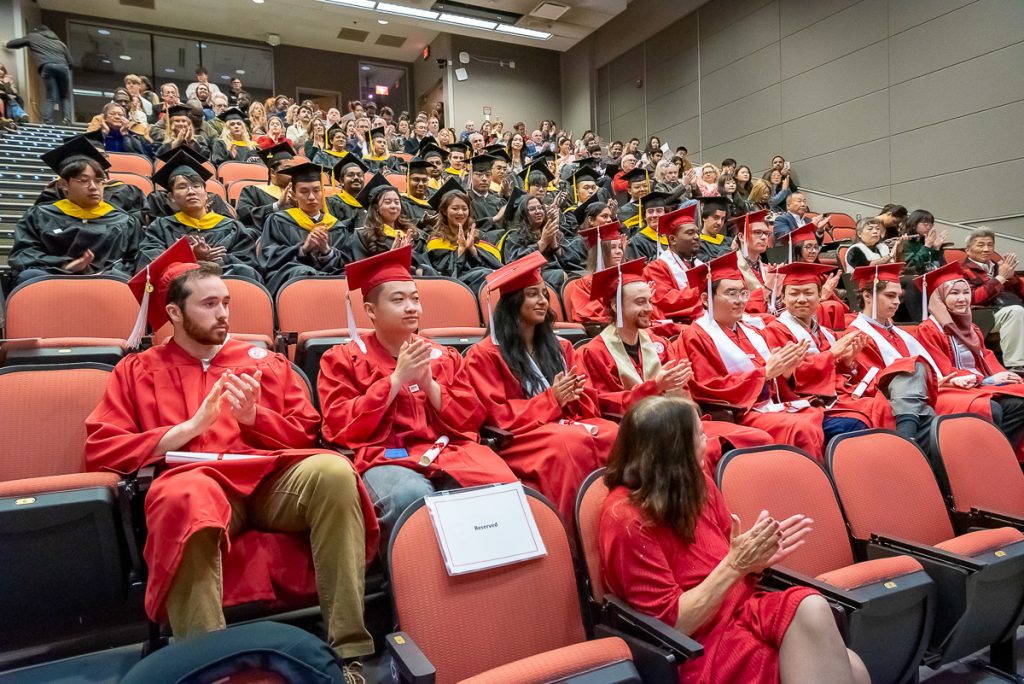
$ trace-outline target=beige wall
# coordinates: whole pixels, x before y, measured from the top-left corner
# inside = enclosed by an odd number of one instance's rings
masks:
[[[654,35],[628,48],[615,45],[613,60],[596,50],[597,78],[593,88],[595,122],[604,137],[659,135],[672,145],[685,144],[693,157],[718,162],[729,155],[759,170],[778,152],[792,161],[804,186],[878,205],[893,201],[912,208],[926,207],[943,219],[962,222],[1024,213],[1024,68],[1024,3],[1020,0],[713,0]],[[1024,235],[1022,220],[986,221],[994,229]],[[574,100],[565,106],[577,117],[580,107]],[[605,29],[623,22],[614,19]]]

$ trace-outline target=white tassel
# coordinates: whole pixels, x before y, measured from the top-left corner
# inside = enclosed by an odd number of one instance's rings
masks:
[[[925,273],[922,277],[922,297],[921,301],[922,313],[922,321],[927,320],[929,316],[928,301],[927,274]]]
[[[872,320],[877,321],[877,294],[878,290],[877,286],[879,281],[878,278],[878,268],[876,265],[874,277],[871,288],[872,294],[872,301],[871,316]]]
[[[348,330],[351,341],[355,343],[360,350],[364,353],[366,353],[366,347],[359,334],[356,325],[351,300],[348,293],[346,293],[346,309]]]
[[[597,232],[597,245],[596,266],[596,270],[599,271],[604,269],[603,252],[603,243],[601,237],[601,228],[599,224],[596,228]]]
[[[494,307],[492,303],[491,292],[489,288],[487,288],[487,303],[489,316],[488,320],[489,324],[490,339],[495,346],[498,346],[498,342],[495,331],[496,327],[494,317]]]
[[[621,261],[618,270],[618,278],[616,294],[616,327],[620,330],[623,326],[623,314],[622,309],[623,305],[622,300],[623,280],[621,270]]]
[[[707,282],[708,304],[708,308],[707,306],[709,320],[711,323],[715,322],[713,302],[712,279],[709,264],[708,269]]]
[[[140,310],[136,320],[127,340],[126,347],[130,349],[136,349],[140,346],[142,338],[145,334],[148,317],[148,312],[150,295],[153,289],[150,279],[150,267],[146,266],[146,282],[144,287],[144,291],[140,306]]]

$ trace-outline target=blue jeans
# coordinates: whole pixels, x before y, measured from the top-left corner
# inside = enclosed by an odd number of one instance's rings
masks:
[[[390,538],[390,534],[401,515],[407,508],[425,496],[434,492],[435,488],[428,478],[411,468],[394,465],[381,465],[370,468],[362,476],[363,482],[377,512],[382,536],[381,541],[385,548]]]
[[[44,83],[46,94],[46,102],[43,114],[45,123],[59,123],[63,122],[70,123],[71,119],[71,74],[70,69],[67,65],[52,63],[47,63],[40,68],[40,75]],[[61,114],[61,119],[54,119],[54,110],[59,106]]]
[[[848,418],[833,416],[827,416],[823,418],[822,425],[826,446],[833,437],[844,433],[867,429],[867,425],[861,421],[853,418]]]

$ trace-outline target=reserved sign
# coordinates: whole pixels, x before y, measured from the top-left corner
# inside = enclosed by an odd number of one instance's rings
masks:
[[[458,575],[502,566],[546,555],[546,551],[521,483],[514,483],[440,492],[427,496],[425,501],[447,570],[450,575]]]

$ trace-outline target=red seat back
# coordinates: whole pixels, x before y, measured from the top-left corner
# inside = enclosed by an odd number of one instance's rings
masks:
[[[599,532],[602,507],[609,491],[603,479],[605,469],[601,468],[588,476],[581,486],[577,496],[576,509],[577,532],[590,584],[591,596],[595,601],[601,601],[606,593],[601,566],[599,546]]]
[[[403,193],[407,191],[407,180],[405,175],[403,174],[390,173],[385,176],[387,181],[397,188],[400,193]]]
[[[844,520],[828,476],[817,462],[805,453],[793,447],[775,446],[732,451],[719,462],[717,473],[718,482],[730,511],[739,516],[744,531],[753,525],[761,510],[767,510],[776,520],[783,520],[793,515],[805,514],[814,520],[813,530],[805,537],[805,544],[785,560],[785,566],[812,577],[852,564],[854,559]]]
[[[856,228],[856,220],[848,214],[840,212],[828,213],[829,223],[835,232],[836,229],[849,230]],[[845,239],[835,235],[835,239]]]
[[[116,180],[128,185],[132,185],[140,189],[146,196],[153,192],[154,186],[153,182],[150,178],[139,175],[135,173],[121,172],[109,172],[109,176],[111,180]]]
[[[110,164],[109,173],[133,173],[147,178],[151,177],[154,171],[153,163],[146,157],[142,155],[133,153],[113,152],[109,152],[106,157]]]
[[[238,180],[227,184],[227,200],[232,206],[236,205],[242,191],[246,187],[252,185],[262,185],[267,184],[265,180],[261,181],[251,180]]]
[[[399,628],[408,633],[437,669],[437,683],[454,682],[516,660],[581,642],[585,639],[571,550],[564,526],[551,504],[532,494],[527,498],[547,552],[544,557],[489,570],[450,577],[444,564],[426,505],[422,505],[396,527],[389,552],[395,615]]]
[[[966,251],[959,249],[943,249],[943,256],[945,263],[962,262],[966,257]]]
[[[225,184],[240,180],[254,180],[262,183],[266,182],[267,176],[267,168],[262,164],[248,162],[234,161],[226,161],[221,163],[217,170],[217,176]]]
[[[8,299],[7,338],[37,338],[86,337],[127,339],[133,327],[140,306],[124,281],[105,276],[55,276],[27,283],[15,289]]]
[[[347,327],[345,294],[348,290],[346,281],[344,277],[298,279],[287,284],[277,293],[276,308],[281,332],[302,332],[342,328]]]
[[[110,376],[110,370],[90,364],[70,364],[58,367],[42,366],[11,367],[0,370],[0,482],[29,478],[84,473],[85,420],[100,401]]]
[[[456,280],[444,278],[416,278],[416,284],[423,308],[420,324],[420,328],[465,327],[477,327],[482,324],[476,296],[467,286]]]
[[[259,284],[237,277],[225,276],[223,280],[227,286],[231,298],[229,312],[229,321],[230,329],[233,334],[262,335],[273,341],[275,334],[273,302],[269,292]],[[154,344],[160,344],[172,333],[172,326],[168,323],[154,333]]]
[[[206,181],[206,189],[208,193],[217,195],[226,202],[228,201],[226,187],[218,181],[212,178],[211,178]]]
[[[954,534],[938,485],[927,460],[916,445],[892,432],[884,430],[869,430],[837,437],[830,443],[828,451],[828,466],[853,537],[860,540],[867,540],[872,533],[900,538],[931,545],[950,539]]]
[[[575,290],[579,287],[581,278],[574,278],[565,282],[562,288],[561,299],[564,305],[567,320],[572,321],[576,320],[572,296]]]
[[[961,414],[939,417],[934,428],[936,441],[933,449],[939,453],[947,475],[955,511],[967,513],[973,508],[1002,513],[1024,519],[1024,476],[1013,449],[1004,436],[993,424],[975,415]]]

